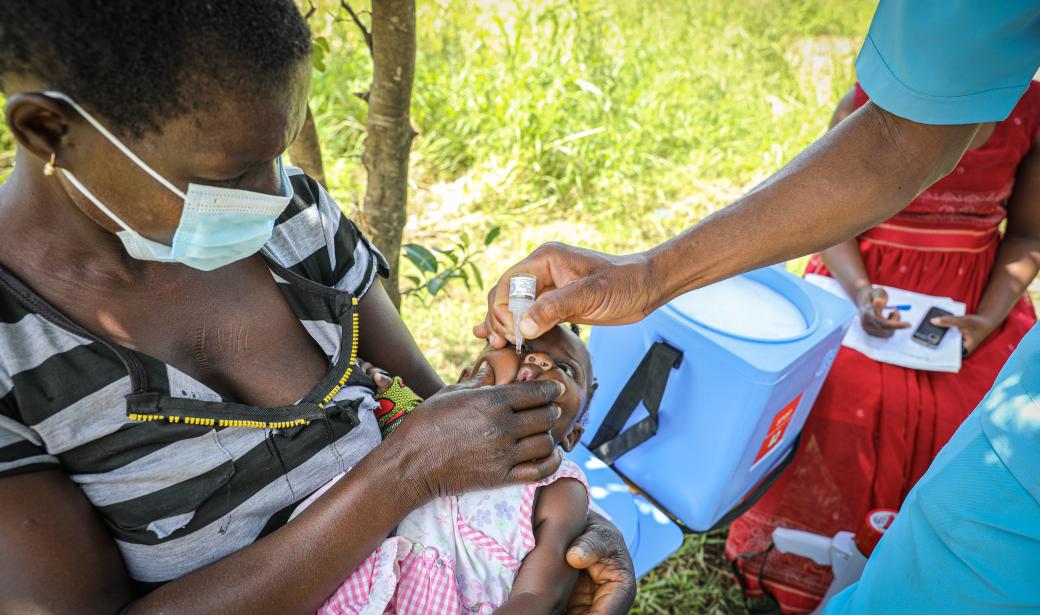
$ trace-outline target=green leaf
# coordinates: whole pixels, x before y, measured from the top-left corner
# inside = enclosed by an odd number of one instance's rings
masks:
[[[445,274],[448,272],[442,272],[430,280],[427,286],[427,289],[430,295],[436,295],[446,284],[449,278]]]
[[[463,268],[459,268],[456,273],[452,276],[453,278],[462,279],[462,280],[468,292],[471,288],[469,277],[465,269]]]
[[[426,248],[417,244],[406,244],[403,248],[406,257],[421,271],[426,271],[432,273],[436,273],[438,269],[438,265],[436,257]]]
[[[482,291],[484,288],[484,283],[480,271],[475,262],[469,261],[467,264],[469,265],[472,272],[477,285]]]
[[[325,72],[326,68],[324,61],[328,49],[318,45],[314,45],[312,53],[312,66],[320,72]]]
[[[485,237],[484,242],[484,246],[490,246],[501,233],[501,227],[497,225],[490,229],[490,230]]]
[[[413,286],[413,289],[422,286],[422,280],[416,276],[409,275],[405,276],[407,280],[411,282]]]
[[[438,248],[434,248],[434,250],[448,257],[451,261],[453,265],[458,265],[459,261],[453,250],[449,249],[447,250]]]

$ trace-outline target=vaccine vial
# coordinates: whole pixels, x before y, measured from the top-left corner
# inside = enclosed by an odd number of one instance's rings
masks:
[[[536,278],[528,274],[517,274],[510,277],[508,307],[513,316],[515,347],[518,355],[522,352],[521,347],[523,343],[523,339],[520,329],[520,321],[534,303],[536,296]]]

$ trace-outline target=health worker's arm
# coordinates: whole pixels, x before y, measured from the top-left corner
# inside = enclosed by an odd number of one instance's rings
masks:
[[[901,210],[912,199],[955,166],[977,130],[978,124],[943,126],[921,124],[892,115],[870,101],[749,194],[676,237],[642,254],[614,256],[561,244],[546,244],[504,274],[489,296],[489,315],[475,332],[500,348],[512,337],[508,307],[508,283],[513,273],[528,273],[537,277],[539,297],[521,324],[525,337],[536,337],[560,321],[594,324],[622,324],[636,321],[678,295],[738,274],[821,250],[850,239]]]
[[[879,337],[891,337],[897,329],[906,328],[911,324],[901,321],[897,310],[893,310],[886,316],[882,309],[888,302],[888,295],[886,291],[873,285],[866,270],[857,239],[853,238],[838,244],[821,252],[820,256],[832,276],[839,281],[847,294],[857,307],[863,330],[869,334]],[[833,130],[837,125],[855,111],[855,88],[851,88],[844,96],[837,107],[829,125],[829,130]]]
[[[856,63],[857,78],[872,100],[746,196],[673,239],[647,252],[624,256],[614,256],[558,244],[548,244],[508,271],[490,293],[487,319],[474,331],[500,348],[510,336],[507,292],[510,275],[521,272],[536,275],[540,296],[521,325],[525,337],[535,337],[560,321],[614,325],[636,321],[677,295],[745,271],[815,252],[848,240],[902,209],[911,199],[954,168],[981,122],[1002,121],[1015,106],[1040,64],[1040,4],[1024,0],[990,3],[955,0],[939,3],[881,0]]]

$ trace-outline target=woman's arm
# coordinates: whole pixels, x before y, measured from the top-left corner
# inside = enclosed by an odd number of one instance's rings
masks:
[[[0,576],[0,612],[81,613],[116,613],[132,599],[131,586],[122,559],[110,534],[81,491],[61,471],[42,471],[0,479],[0,551],[4,558],[3,572]]]
[[[585,527],[588,496],[585,487],[578,481],[571,479],[562,479],[540,489],[533,516],[536,546],[524,559],[513,586],[509,599],[496,611],[497,615],[521,615],[552,614],[564,612],[580,572],[567,563],[566,552]]]
[[[543,381],[477,388],[476,381],[444,390],[415,409],[413,416],[294,521],[235,553],[170,582],[131,603],[130,583],[107,530],[79,491],[65,476],[49,472],[0,479],[0,545],[5,571],[0,577],[0,611],[102,613],[127,612],[224,613],[233,611],[276,614],[312,612],[339,585],[409,511],[434,497],[513,483],[533,482],[548,476],[558,467],[560,457],[549,433],[560,412],[552,401],[563,392],[560,383]]]
[[[891,337],[896,329],[910,327],[909,323],[901,322],[898,311],[894,311],[886,318],[881,311],[888,301],[887,292],[879,288],[874,288],[864,265],[857,239],[853,238],[821,252],[820,257],[834,278],[839,281],[847,294],[857,307],[864,331],[871,335],[882,337]],[[828,130],[832,130],[843,120],[855,111],[855,88],[851,88],[843,97],[836,109],[829,124]]]
[[[364,360],[386,370],[393,376],[400,376],[410,388],[423,398],[428,398],[445,386],[443,382],[424,356],[380,283],[374,282],[359,304],[360,331],[359,354]]]
[[[418,502],[409,497],[411,490],[388,489],[385,482],[392,472],[378,469],[379,462],[395,463],[378,447],[328,493],[334,497],[322,497],[294,522],[231,555],[169,583],[133,602],[130,582],[111,536],[80,490],[59,472],[33,473],[0,480],[0,552],[4,552],[5,572],[0,577],[0,612],[106,613],[171,612],[211,613],[231,611],[277,613],[301,613],[314,610]]]
[[[945,317],[936,320],[936,324],[958,327],[962,332],[965,351],[970,354],[997,328],[1002,324],[1013,307],[1040,270],[1040,134],[1037,134],[1031,150],[1019,165],[1014,191],[1008,203],[1008,219],[1006,231],[997,253],[991,273],[976,313],[960,317]]]

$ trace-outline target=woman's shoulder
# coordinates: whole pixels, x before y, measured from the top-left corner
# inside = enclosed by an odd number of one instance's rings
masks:
[[[347,291],[359,297],[363,295],[377,275],[387,276],[389,271],[386,260],[363,234],[356,224],[345,216],[339,206],[324,187],[297,168],[288,168],[287,173],[293,189],[293,196],[285,211],[277,219],[270,239],[264,247],[265,252],[280,265],[310,280],[325,286]]]

